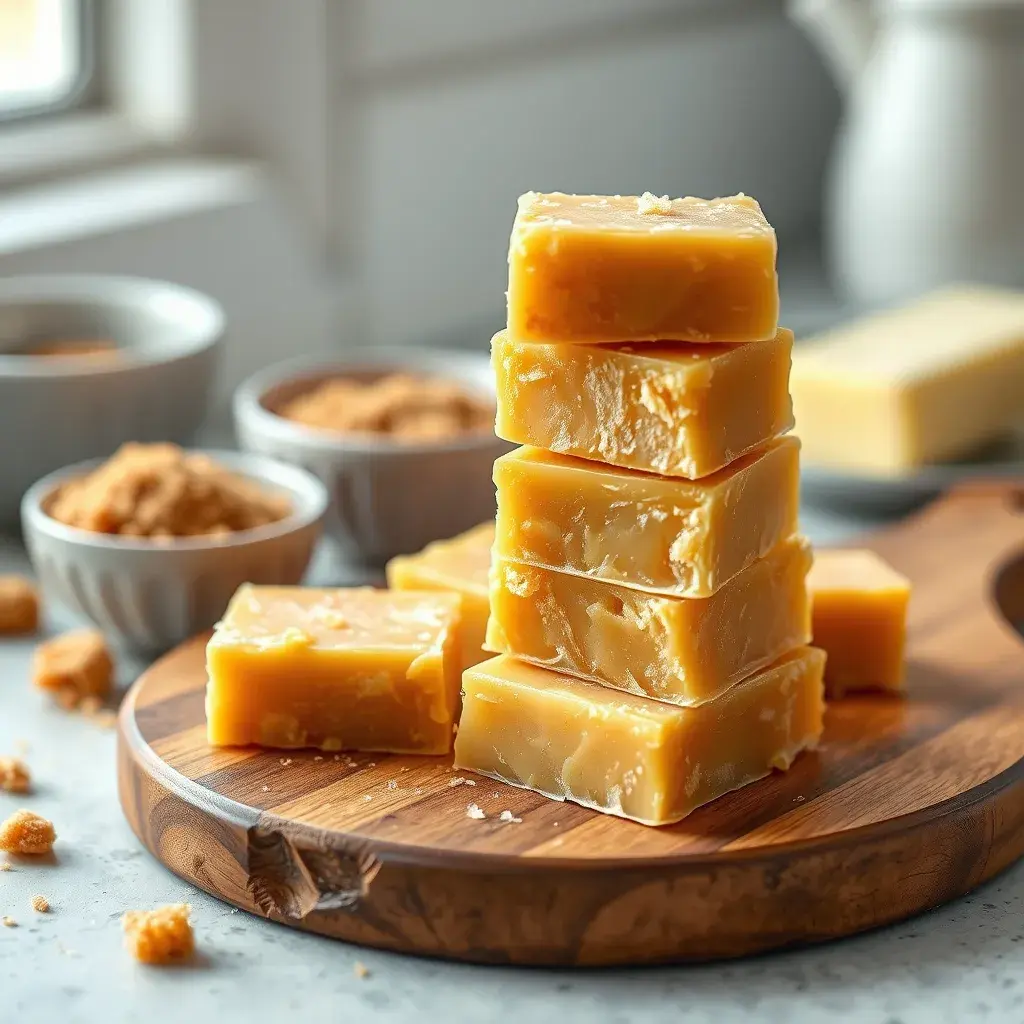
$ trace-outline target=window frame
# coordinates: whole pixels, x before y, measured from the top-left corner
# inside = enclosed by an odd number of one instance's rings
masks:
[[[95,0],[63,0],[74,13],[77,24],[76,44],[77,56],[76,74],[70,88],[57,99],[47,102],[29,104],[6,109],[0,105],[0,132],[14,125],[23,125],[73,111],[93,107],[102,100],[103,86],[100,70],[102,59],[98,50],[103,40],[101,5]]]

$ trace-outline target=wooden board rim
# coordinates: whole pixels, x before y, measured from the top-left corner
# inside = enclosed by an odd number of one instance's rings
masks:
[[[553,869],[606,871],[682,867],[704,870],[730,863],[767,863],[811,850],[834,852],[909,829],[921,827],[993,797],[1024,781],[1024,757],[1009,767],[967,791],[919,810],[833,833],[829,836],[792,840],[771,845],[769,854],[756,849],[726,849],[712,853],[692,854],[678,853],[646,858],[570,858],[546,857],[542,860],[512,854],[467,850],[451,850],[381,839],[370,839],[348,832],[331,832],[341,846],[347,841],[385,855],[396,862],[418,863],[431,867],[470,867],[483,870],[530,871]],[[257,811],[222,794],[211,791],[166,765],[146,742],[131,715],[137,682],[125,697],[120,716],[121,734],[137,758],[146,760],[155,775],[173,775],[176,793],[187,793],[194,808],[219,808],[226,819],[248,828],[277,822],[286,824],[290,835],[304,835],[315,839],[320,830],[304,822],[292,822],[269,811]]]

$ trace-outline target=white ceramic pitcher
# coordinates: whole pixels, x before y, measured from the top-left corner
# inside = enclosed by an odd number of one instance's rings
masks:
[[[1024,286],[1024,0],[842,0],[791,0],[791,13],[817,41],[848,97],[845,125],[837,145],[826,205],[828,239],[834,275],[849,299],[866,306],[889,302],[952,280],[963,279]]]

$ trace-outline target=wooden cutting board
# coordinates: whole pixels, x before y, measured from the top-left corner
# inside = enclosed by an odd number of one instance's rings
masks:
[[[914,582],[909,635],[909,697],[853,696],[829,706],[821,749],[798,759],[794,767],[708,805],[674,827],[650,829],[479,778],[471,788],[444,758],[266,752],[207,747],[204,731],[204,637],[169,654],[139,679],[124,704],[119,723],[119,787],[124,812],[141,841],[174,873],[232,904],[288,925],[371,946],[483,962],[587,965],[721,958],[843,936],[905,917],[966,893],[1024,853],[1024,644],[1009,622],[1024,623],[1024,483],[983,485],[958,492],[869,542]],[[471,801],[487,812],[484,821],[466,816]],[[522,821],[500,821],[502,810]]]

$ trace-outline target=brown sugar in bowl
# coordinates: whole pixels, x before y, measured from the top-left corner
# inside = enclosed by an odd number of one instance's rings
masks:
[[[304,466],[326,483],[332,502],[326,528],[339,543],[345,557],[377,565],[396,555],[421,550],[427,543],[462,532],[495,515],[495,499],[491,474],[494,460],[512,447],[495,436],[492,427],[468,430],[440,438],[393,438],[379,432],[333,432],[294,422],[282,414],[298,397],[309,394],[324,382],[341,379],[368,382],[397,375],[443,380],[464,389],[483,406],[494,407],[494,384],[487,354],[420,348],[371,350],[332,360],[298,360],[275,366],[251,377],[235,393],[234,406],[236,432],[242,447]]]
[[[145,653],[160,652],[216,623],[234,592],[243,582],[287,585],[300,583],[310,562],[329,501],[321,481],[300,468],[258,455],[224,451],[199,453],[286,500],[291,511],[281,519],[250,529],[200,536],[142,537],[108,533],[66,525],[48,514],[61,488],[98,468],[100,460],[72,466],[43,478],[31,487],[22,501],[22,529],[33,565],[45,592],[92,622],[122,646]]]

